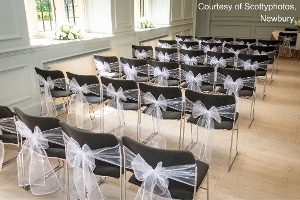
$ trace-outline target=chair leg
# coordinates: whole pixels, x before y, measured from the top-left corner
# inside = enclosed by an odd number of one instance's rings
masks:
[[[209,176],[208,171],[206,175],[207,183],[207,200],[209,200]]]
[[[266,74],[264,82],[264,86],[263,93],[262,102],[264,100],[266,93],[265,91],[266,89],[267,76],[267,72]]]
[[[276,59],[276,68],[275,72],[277,75],[278,68],[278,64],[279,60],[278,62],[279,58],[278,56]]]
[[[250,128],[254,119],[255,104],[255,95],[257,94],[253,93],[252,102],[251,101],[250,115],[250,122],[248,128]]]
[[[274,64],[273,62],[272,67],[271,77],[270,86],[272,84],[273,78],[274,68]]]
[[[65,174],[66,178],[65,176],[66,181],[66,185],[67,195],[67,200],[70,200],[70,196],[69,183],[69,175],[68,164],[66,160],[64,164],[65,166]]]
[[[181,144],[182,130],[182,125],[183,127],[182,122],[182,118],[181,116],[180,123],[180,130],[179,143],[178,149],[180,150],[181,148]]]
[[[237,126],[236,128],[233,127],[232,132],[231,140],[230,151],[228,165],[228,171],[229,173],[235,160],[238,154],[238,150],[237,148],[238,142],[238,123],[237,121],[235,125]],[[233,141],[234,135],[234,131],[236,130],[237,133],[236,144],[235,150],[236,152],[232,161],[231,163],[232,151]]]

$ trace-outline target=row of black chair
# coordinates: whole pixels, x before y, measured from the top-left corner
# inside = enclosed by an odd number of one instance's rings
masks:
[[[20,119],[33,133],[34,127],[39,127],[43,132],[52,129],[56,129],[60,127],[65,134],[78,142],[81,148],[84,144],[88,145],[91,150],[114,147],[120,144],[120,153],[119,162],[123,163],[118,166],[99,160],[94,161],[96,166],[93,173],[102,177],[109,177],[118,178],[120,181],[120,200],[123,196],[122,193],[123,181],[125,184],[125,195],[124,199],[126,199],[126,183],[129,182],[136,185],[141,186],[142,182],[138,181],[135,177],[134,171],[130,168],[127,169],[133,173],[129,179],[126,178],[124,171],[127,167],[128,162],[122,159],[123,155],[129,157],[133,154],[127,155],[128,150],[135,155],[139,155],[154,169],[160,161],[163,167],[169,167],[181,165],[187,165],[194,166],[195,172],[195,180],[193,185],[186,185],[175,180],[169,179],[169,185],[167,186],[172,198],[181,199],[194,199],[198,191],[202,185],[205,178],[207,179],[207,198],[209,197],[208,190],[208,164],[195,159],[192,153],[186,151],[158,149],[146,146],[127,137],[122,137],[122,143],[120,143],[114,135],[106,133],[96,133],[74,127],[60,121],[56,118],[48,117],[40,117],[29,115],[17,108],[13,108],[19,121]],[[68,167],[66,162],[65,149],[64,145],[59,145],[55,142],[49,139],[49,147],[46,151],[48,157],[56,158],[62,161],[68,170]],[[5,111],[9,110],[11,114],[3,115],[2,118],[10,117],[12,113],[7,107],[1,106],[0,109]],[[5,132],[2,137],[2,140],[10,134]],[[60,134],[54,138],[62,137],[62,134]],[[68,171],[67,169],[66,179],[68,180]],[[67,198],[69,198],[69,190],[67,192]],[[16,134],[13,136],[17,137],[19,135]],[[65,183],[69,186],[69,182]],[[124,147],[126,150],[122,151]],[[69,187],[67,186],[67,191]]]

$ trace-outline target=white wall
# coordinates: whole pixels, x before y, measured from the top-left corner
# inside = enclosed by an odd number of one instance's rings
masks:
[[[171,26],[147,31],[134,32],[134,25],[133,0],[111,0],[111,5],[106,0],[103,5],[112,8],[111,16],[107,16],[107,20],[111,20],[111,31],[112,36],[103,38],[85,39],[81,41],[63,42],[55,44],[30,45],[30,41],[27,28],[25,8],[22,0],[0,0],[0,27],[6,27],[0,29],[0,89],[1,93],[0,100],[0,105],[5,105],[11,108],[17,107],[29,113],[39,115],[40,113],[40,98],[36,76],[34,68],[36,67],[46,69],[49,67],[59,68],[60,64],[64,66],[68,60],[73,60],[67,64],[69,69],[78,69],[83,62],[77,63],[76,60],[93,59],[91,55],[107,51],[114,51],[118,57],[131,57],[131,44],[139,44],[147,41],[165,37],[170,37],[174,38],[175,34],[191,34],[193,27],[191,15],[189,11],[193,0],[161,0],[156,2],[170,7],[169,20]],[[99,11],[99,0],[86,0],[89,8],[95,6],[93,12],[89,13],[94,17],[93,26],[93,30],[97,32],[101,31],[101,20],[97,21],[96,18],[104,14]],[[86,65],[90,66],[93,61],[89,60]],[[81,65],[83,70],[85,66]]]

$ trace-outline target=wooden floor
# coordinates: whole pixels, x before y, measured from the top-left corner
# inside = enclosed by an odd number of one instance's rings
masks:
[[[268,79],[266,90],[267,95],[262,102],[263,82],[258,79],[257,94],[257,99],[255,109],[255,119],[250,129],[248,128],[250,107],[251,100],[241,99],[240,103],[239,130],[239,141],[238,145],[239,153],[230,172],[227,171],[227,166],[231,134],[231,131],[215,131],[213,153],[209,174],[210,199],[300,199],[300,60],[284,59],[279,59],[278,73],[273,76],[274,82],[270,85],[270,79]],[[33,196],[30,191],[26,191],[19,187],[17,181],[17,177],[16,162],[3,169],[0,173],[0,199],[66,199],[66,190],[64,184],[63,170],[59,170],[58,174],[61,184],[61,189],[56,193],[44,196]],[[168,149],[178,149],[179,131],[179,125],[178,121],[164,121],[163,130],[166,134]],[[119,189],[118,180],[108,179],[105,183],[100,185],[103,195],[105,199],[119,199]],[[128,111],[125,116],[128,127],[123,133],[135,137],[137,112]],[[115,124],[112,117],[117,114],[109,110],[105,116],[106,129],[110,129],[111,125]],[[137,189],[134,185],[128,188],[128,199],[134,199]],[[206,199],[206,190],[200,190],[196,199]],[[71,199],[77,199],[76,192],[72,183],[70,184],[71,192]],[[15,155],[17,151],[7,148],[6,153],[6,159],[10,156]],[[99,131],[99,123],[97,117],[93,122],[95,132]],[[63,115],[60,120],[64,120],[67,118]],[[193,151],[197,154],[197,146]],[[203,186],[207,186],[205,181]]]

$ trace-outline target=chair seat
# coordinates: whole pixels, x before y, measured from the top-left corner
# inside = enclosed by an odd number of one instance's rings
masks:
[[[179,81],[177,80],[167,80],[168,84],[168,86],[178,86],[179,85]]]
[[[71,91],[61,90],[51,90],[52,97],[58,98],[63,97],[69,96],[73,94],[72,93]]]
[[[52,148],[50,147],[45,150],[47,154],[48,157],[54,157],[64,159],[66,158],[65,151],[65,149],[63,148]]]
[[[214,120],[214,129],[220,129],[231,130],[233,127],[233,121],[229,121],[228,119],[224,118],[223,117],[221,123],[219,123]],[[187,122],[195,124],[197,124],[198,118],[193,118],[191,115],[187,120]],[[236,112],[236,116],[235,120],[239,119],[238,118],[239,114],[240,113]]]
[[[95,175],[106,176],[117,178],[121,177],[120,176],[120,167],[112,165],[105,163],[104,163],[106,166],[97,165],[97,163],[96,165],[96,166],[93,172]],[[99,161],[96,161],[96,164],[97,162]]]
[[[169,179],[169,186],[168,188],[170,192],[172,198],[177,199],[193,199],[193,198],[194,187],[186,184],[175,181],[171,179]],[[198,160],[196,160],[197,170],[197,181],[196,190],[199,188],[205,177],[209,168],[209,166],[208,164]],[[136,179],[134,175],[132,175],[129,180],[129,182],[138,186],[141,186],[141,182]]]
[[[123,101],[123,106],[124,110],[138,110],[138,103],[124,103]]]
[[[253,90],[252,90],[243,89],[239,90],[239,97],[252,97],[254,92]],[[219,92],[223,94],[225,94],[227,90],[225,89],[221,86],[219,87],[217,92]]]
[[[136,82],[148,82],[149,80],[149,78],[145,76],[136,76],[135,79]]]
[[[4,134],[0,135],[0,141],[1,139],[3,143],[5,143],[18,144],[18,139],[17,135],[12,133],[8,133],[3,131],[3,133]]]
[[[177,120],[181,119],[181,112],[175,111],[162,111],[162,115],[163,119],[168,119]],[[146,113],[147,112],[147,108],[143,110],[143,113]]]
[[[213,91],[213,86],[211,85],[202,85],[200,86],[201,90],[202,91]],[[187,88],[188,84],[186,83],[185,82],[182,86],[183,88]]]
[[[98,96],[85,96],[88,103],[91,104],[100,104],[101,102],[100,101],[100,97]]]
[[[257,76],[265,76],[266,74],[266,70],[257,70],[255,71],[256,75]]]

